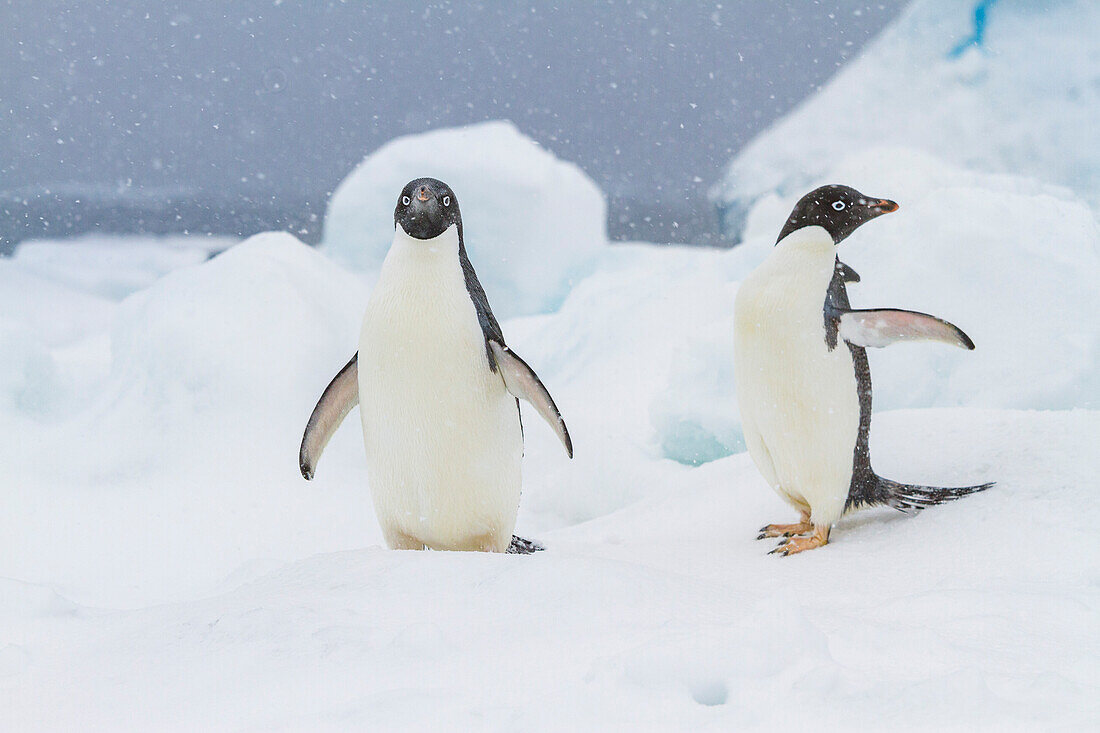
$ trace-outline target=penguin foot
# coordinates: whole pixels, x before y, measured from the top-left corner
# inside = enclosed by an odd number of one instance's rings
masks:
[[[780,537],[788,538],[797,535],[805,534],[811,531],[813,527],[808,514],[803,514],[800,522],[793,524],[770,524],[761,528],[757,540]]]
[[[545,547],[537,542],[513,535],[511,539],[510,545],[506,552],[509,554],[532,554],[532,553],[545,550]]]
[[[828,543],[829,527],[825,526],[823,527],[814,527],[814,533],[808,537],[792,537],[784,540],[774,549],[767,554],[777,554],[783,557],[824,546]]]

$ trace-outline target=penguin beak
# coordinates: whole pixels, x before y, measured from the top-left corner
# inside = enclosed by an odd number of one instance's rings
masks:
[[[431,192],[429,190],[427,186],[422,185],[418,190],[417,199],[422,202],[425,202],[429,200],[431,196]]]
[[[896,202],[890,200],[882,199],[868,203],[870,207],[877,215],[880,215],[894,212],[898,210],[899,206]]]

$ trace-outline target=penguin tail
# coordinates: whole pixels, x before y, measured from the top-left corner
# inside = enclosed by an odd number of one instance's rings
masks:
[[[901,483],[876,476],[878,492],[886,505],[903,512],[917,512],[927,507],[953,501],[965,496],[983,491],[993,486],[994,482],[964,487],[933,487]]]
[[[509,554],[532,554],[532,553],[545,550],[545,547],[535,541],[529,540],[513,535],[511,541],[510,545],[506,552]]]

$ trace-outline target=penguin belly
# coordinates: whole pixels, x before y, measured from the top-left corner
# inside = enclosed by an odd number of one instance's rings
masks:
[[[453,227],[431,241],[412,239],[399,226],[364,315],[359,347],[359,394],[370,489],[376,513],[390,547],[505,551],[509,546],[518,508],[521,483],[522,437],[516,400],[506,390],[502,377],[490,369],[483,332],[467,291],[459,259],[457,230]]]
[[[798,509],[808,512],[814,525],[832,525],[842,516],[851,482],[855,446],[859,428],[859,405],[855,370],[850,351],[842,341],[831,352],[826,344],[823,309],[835,262],[835,247],[829,234],[819,226],[797,230],[777,244],[770,257],[741,283],[735,302],[735,368],[736,390],[747,444],[752,458],[766,479],[781,496]]]

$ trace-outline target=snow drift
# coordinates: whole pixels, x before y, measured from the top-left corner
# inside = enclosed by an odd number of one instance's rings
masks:
[[[681,473],[639,503],[593,522],[541,535],[551,550],[531,556],[401,552],[364,547],[249,568],[215,594],[123,613],[78,605],[41,586],[0,579],[0,688],[5,696],[0,728],[52,730],[170,729],[397,730],[440,728],[495,730],[660,729],[772,730],[780,713],[785,725],[830,730],[857,728],[924,729],[1089,728],[1099,715],[1093,607],[1097,602],[1095,553],[1064,554],[1090,545],[1097,506],[1095,444],[1100,431],[1098,412],[936,411],[883,414],[872,446],[883,468],[895,475],[964,483],[996,477],[1000,484],[988,493],[913,517],[875,511],[841,521],[828,548],[785,561],[764,555],[770,544],[751,540],[761,523],[785,518],[790,510],[766,487],[744,454]]]

